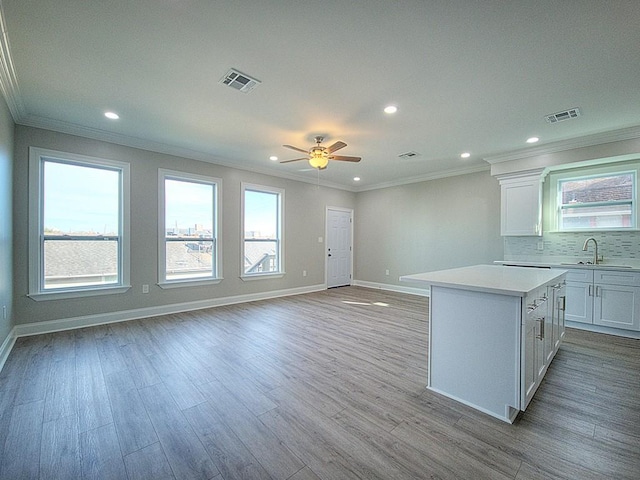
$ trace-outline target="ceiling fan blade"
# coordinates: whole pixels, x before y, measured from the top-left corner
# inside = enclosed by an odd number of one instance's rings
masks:
[[[288,163],[302,160],[306,160],[310,159],[307,157],[303,157],[305,158],[299,158],[288,160],[281,161],[278,163]]]
[[[328,158],[331,160],[343,161],[354,162],[359,162],[361,161],[361,157],[350,156],[330,155]]]
[[[306,153],[304,154],[308,153],[308,150],[306,150],[290,145],[283,145],[283,147],[288,148],[299,152]]]
[[[328,147],[327,146],[326,152],[330,154],[338,150],[347,146],[347,144],[341,141],[337,141],[332,145]]]

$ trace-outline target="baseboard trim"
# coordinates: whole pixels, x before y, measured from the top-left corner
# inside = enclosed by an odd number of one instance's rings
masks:
[[[0,347],[0,371],[1,371],[16,341],[17,338],[15,326],[9,333]]]
[[[430,289],[424,289],[412,287],[399,286],[397,285],[372,282],[360,280],[353,280],[351,285],[358,286],[368,288],[386,290],[395,292],[415,295],[429,297],[430,293]]]
[[[98,314],[62,319],[18,325],[14,326],[14,344],[16,338],[81,328],[138,319],[228,305],[309,293],[325,290],[326,285],[318,285],[250,294],[174,304]]]
[[[579,323],[581,322],[566,321],[565,324],[566,327],[574,329],[606,334],[623,337],[635,339],[640,339],[640,332],[636,331],[612,328],[598,325]]]

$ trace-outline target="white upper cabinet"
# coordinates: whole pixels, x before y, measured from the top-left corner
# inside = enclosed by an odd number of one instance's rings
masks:
[[[501,187],[501,236],[542,236],[542,176],[540,172],[530,173],[525,174],[510,175],[498,177]]]

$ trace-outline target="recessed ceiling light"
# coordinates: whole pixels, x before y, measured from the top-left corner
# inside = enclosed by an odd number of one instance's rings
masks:
[[[384,111],[385,113],[390,114],[396,113],[398,109],[397,106],[393,105],[390,105],[386,107],[385,106]]]
[[[465,152],[461,154],[460,157],[464,159],[468,158],[472,155],[468,152]]]
[[[356,176],[356,177],[353,178],[353,181],[357,182],[361,180],[361,178]]]
[[[534,136],[527,139],[526,142],[532,144],[530,143],[535,143],[539,141],[539,138]]]
[[[268,158],[272,161],[277,161],[278,159],[278,157],[276,156],[271,156]]]
[[[106,117],[112,120],[116,120],[120,118],[119,115],[114,112],[108,111],[104,113],[105,117]]]

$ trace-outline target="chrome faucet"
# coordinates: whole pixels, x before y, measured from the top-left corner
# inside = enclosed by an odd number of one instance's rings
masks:
[[[598,264],[598,246],[597,242],[594,237],[590,237],[585,240],[582,251],[587,251],[588,247],[588,243],[589,241],[593,241],[595,247],[594,258],[593,264],[596,265]]]

